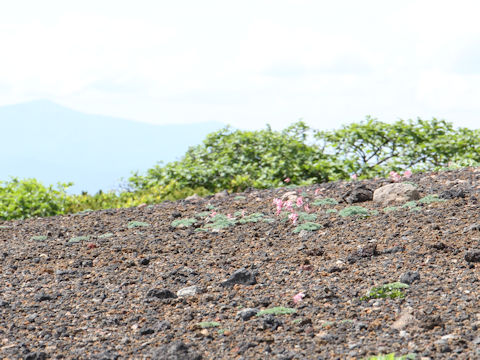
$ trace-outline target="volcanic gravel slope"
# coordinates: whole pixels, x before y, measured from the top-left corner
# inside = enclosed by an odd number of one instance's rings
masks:
[[[145,359],[362,359],[377,354],[416,355],[415,359],[480,359],[480,168],[466,168],[455,171],[416,174],[408,181],[417,185],[421,196],[436,195],[445,198],[442,202],[422,202],[392,209],[370,201],[354,204],[369,209],[369,216],[341,216],[339,211],[351,205],[340,201],[346,192],[361,184],[373,190],[388,183],[386,179],[326,183],[304,187],[263,190],[134,208],[110,210],[19,221],[0,222],[0,358],[9,359]],[[310,207],[310,215],[297,220],[299,224],[308,220],[321,226],[319,230],[294,232],[295,227],[285,214],[276,216],[272,200],[295,190]],[[365,299],[365,295],[374,287],[399,282],[410,284],[409,288],[396,290],[405,297]],[[335,198],[340,204],[315,205],[316,199]],[[197,219],[190,226],[184,219]],[[273,308],[272,314],[261,312]]]

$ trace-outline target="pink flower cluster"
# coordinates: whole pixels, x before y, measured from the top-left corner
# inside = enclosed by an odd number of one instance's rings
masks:
[[[290,212],[289,217],[288,217],[292,222],[295,225],[298,219],[298,215],[295,211],[293,203],[290,200],[284,201],[278,198],[276,198],[272,200],[276,208],[276,216],[280,215],[282,210],[286,210],[286,211]],[[295,204],[297,209],[303,208],[307,212],[311,212],[308,204],[304,202],[303,196],[298,196]]]
[[[403,178],[407,179],[411,177],[412,176],[412,172],[410,170],[406,170],[402,176],[394,171],[391,171],[389,174],[390,178],[393,182],[397,182],[401,180]]]

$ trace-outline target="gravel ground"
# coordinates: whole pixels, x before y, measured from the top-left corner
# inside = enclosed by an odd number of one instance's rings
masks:
[[[480,359],[480,168],[466,168],[461,170],[413,175],[408,181],[416,185],[422,197],[439,195],[395,208],[385,207],[371,201],[349,204],[341,200],[359,185],[372,190],[388,183],[386,179],[340,182],[230,194],[223,193],[207,198],[126,209],[108,210],[0,223],[0,358],[9,359],[364,359],[377,354],[415,355],[415,359]],[[284,213],[277,215],[273,200],[288,192],[299,195],[310,208],[293,224]],[[363,206],[365,214],[347,216],[341,211],[351,206]],[[339,204],[324,204],[326,198],[335,199]],[[303,231],[295,226],[310,222]]]

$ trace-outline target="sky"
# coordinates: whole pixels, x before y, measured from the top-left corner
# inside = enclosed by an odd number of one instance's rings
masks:
[[[399,1],[347,0],[328,1],[318,0],[219,0],[178,0],[174,1],[154,0],[17,0],[4,2],[0,7],[0,106],[40,99],[47,99],[79,111],[125,118],[147,123],[170,124],[218,121],[243,129],[260,129],[268,123],[275,129],[281,129],[301,119],[316,129],[331,129],[372,116],[387,122],[418,117],[429,119],[434,117],[452,122],[456,126],[480,128],[480,3],[476,1],[408,0]]]

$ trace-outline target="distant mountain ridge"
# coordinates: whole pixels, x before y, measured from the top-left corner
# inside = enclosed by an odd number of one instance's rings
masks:
[[[2,137],[0,144],[0,180],[8,180],[10,175],[22,178],[33,177],[47,184],[55,184],[59,181],[76,183],[68,192],[72,193],[106,191],[116,188],[121,177],[126,178],[134,171],[144,171],[161,161],[167,162],[175,160],[182,156],[189,147],[201,143],[207,134],[227,125],[218,122],[172,125],[159,125],[142,123],[120,118],[82,113],[46,100],[39,100],[31,102],[0,107],[0,122]]]

